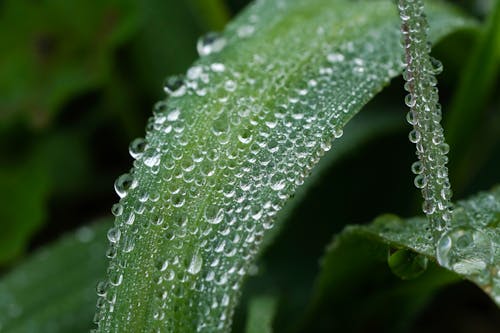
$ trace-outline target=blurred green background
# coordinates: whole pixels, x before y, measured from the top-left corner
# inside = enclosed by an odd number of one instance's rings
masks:
[[[63,233],[109,213],[110,206],[118,200],[113,190],[114,179],[132,166],[127,147],[132,138],[144,135],[144,128],[154,102],[163,98],[162,83],[167,76],[184,72],[196,57],[196,39],[207,31],[219,30],[250,1],[244,0],[145,0],[141,1],[125,0],[0,0],[0,226],[0,272],[6,272],[35,249],[58,238]],[[293,314],[294,305],[302,302],[318,269],[318,259],[333,234],[347,224],[368,222],[381,213],[390,212],[406,216],[420,214],[418,194],[413,187],[409,167],[414,158],[414,149],[407,139],[408,126],[404,125],[403,82],[397,78],[383,93],[370,103],[369,110],[383,109],[401,114],[401,126],[375,138],[351,152],[327,172],[321,183],[315,186],[306,200],[297,207],[284,232],[267,252],[263,267],[274,267],[273,277],[264,290],[278,286],[289,291],[288,307]],[[453,159],[453,146],[450,167],[457,200],[499,183],[500,139],[499,95],[494,93],[487,96],[478,113],[482,115],[466,135],[460,148],[469,159]],[[466,324],[455,318],[457,325],[476,325],[485,332],[493,332],[500,324],[499,312],[481,291],[466,285],[443,293],[417,323],[417,331],[428,329],[427,323],[434,320],[432,308],[451,308],[453,313],[468,312]],[[472,47],[478,38],[477,30],[452,35],[436,47],[435,54],[446,66],[439,85],[446,122],[446,108],[453,103],[454,92]],[[453,2],[481,21],[487,16],[492,1],[465,0]],[[497,93],[500,87],[497,73],[490,90]],[[313,220],[316,228],[309,228]],[[332,208],[336,218],[332,219]]]

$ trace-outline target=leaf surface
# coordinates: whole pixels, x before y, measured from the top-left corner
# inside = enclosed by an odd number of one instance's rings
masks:
[[[149,124],[145,142],[138,139],[131,144],[131,153],[136,159],[133,170],[117,179],[115,186],[121,199],[114,209],[118,219],[107,235],[110,241],[109,289],[101,294],[102,306],[97,314],[99,332],[157,330],[164,332],[227,331],[231,326],[232,315],[239,298],[241,285],[267,231],[273,227],[276,215],[304,180],[335,139],[341,136],[345,124],[392,78],[400,73],[399,25],[395,5],[386,1],[258,1],[229,25],[222,36],[206,38],[197,46],[203,57],[190,68],[183,83],[177,77],[169,80],[165,88],[172,96],[166,101],[158,103]],[[468,21],[452,9],[442,6],[430,6],[431,37],[435,40],[456,29],[468,25]]]
[[[88,332],[91,327],[91,321],[94,314],[96,284],[103,276],[106,263],[104,253],[106,248],[105,241],[105,235],[111,221],[107,219],[81,228],[74,233],[66,236],[54,244],[37,251],[35,255],[4,276],[0,281],[0,331],[5,333],[16,332],[45,332],[49,333],[78,332]]]
[[[482,238],[469,248],[462,246],[462,256],[451,265],[444,267],[438,263],[436,252],[428,247],[428,242],[422,239],[425,229],[425,218],[420,217],[404,219],[389,214],[378,217],[372,224],[363,226],[349,226],[340,234],[334,237],[322,261],[322,268],[316,282],[307,317],[302,326],[309,330],[320,329],[325,330],[337,327],[350,327],[353,332],[363,331],[368,326],[386,332],[395,332],[407,330],[420,309],[427,303],[436,290],[465,278],[476,284],[499,306],[500,281],[497,274],[500,268],[499,246],[500,242],[500,188],[496,187],[492,191],[479,194],[465,201],[458,202],[451,222],[452,228],[451,235],[456,234],[457,230],[477,230],[491,241],[485,249]],[[477,265],[480,259],[487,263],[485,269],[464,271],[464,264]],[[356,311],[358,320],[353,324],[348,318],[348,314]],[[338,309],[339,313],[332,317],[328,310],[333,308]],[[423,269],[420,263],[428,261],[428,269]],[[467,233],[464,239],[454,239],[463,244],[467,239]],[[350,305],[349,298],[358,300]],[[419,269],[415,270],[417,264]]]

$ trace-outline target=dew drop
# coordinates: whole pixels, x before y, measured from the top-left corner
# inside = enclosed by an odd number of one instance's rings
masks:
[[[339,53],[331,53],[327,55],[327,60],[332,63],[336,63],[344,61],[345,57],[343,54]]]
[[[414,182],[415,186],[420,189],[424,188],[427,183],[427,180],[424,174],[419,174],[415,177]]]
[[[413,129],[409,134],[409,140],[413,143],[418,143],[420,141],[421,137],[421,135],[419,131],[415,129]]]
[[[108,240],[112,243],[116,243],[120,240],[121,232],[119,228],[115,227],[109,229],[107,235]]]
[[[122,174],[124,175],[119,176],[115,182],[114,185],[115,190],[119,197],[122,198],[126,196],[129,190],[135,186],[135,181],[132,175],[128,174]]]
[[[474,275],[483,273],[487,267],[491,262],[493,258],[493,244],[489,236],[481,231],[471,227],[457,227],[447,232],[439,239],[436,252],[438,261],[441,265],[451,269],[460,274],[469,275]]]
[[[163,87],[166,94],[177,97],[184,95],[186,91],[186,87],[184,84],[184,78],[181,76],[176,75],[178,76],[171,76],[166,79]]]
[[[417,175],[422,173],[423,171],[423,166],[421,162],[419,161],[417,161],[413,163],[411,167],[412,172]]]
[[[201,270],[203,263],[203,258],[197,253],[195,253],[192,257],[188,267],[187,270],[187,272],[193,275],[194,275],[198,274]]]
[[[226,113],[222,113],[219,117],[214,120],[212,124],[212,133],[217,136],[219,136],[227,132],[229,128],[229,122]]]
[[[255,28],[255,27],[251,25],[243,25],[237,29],[237,33],[238,37],[243,38],[247,38],[254,34]]]
[[[432,68],[431,73],[435,75],[436,75],[440,74],[443,70],[443,66],[441,62],[441,61],[438,60],[432,57],[430,57],[431,64]]]
[[[214,32],[210,32],[205,35],[199,38],[197,44],[197,51],[200,56],[206,56],[215,53],[220,52],[224,47],[226,43],[225,38],[218,33]]]
[[[135,159],[139,159],[142,155],[143,154],[146,147],[146,141],[142,138],[135,138],[131,143],[129,147],[129,152],[131,156]]]
[[[211,224],[218,224],[223,221],[224,215],[224,210],[221,208],[214,206],[207,206],[204,212],[204,216],[207,222]]]

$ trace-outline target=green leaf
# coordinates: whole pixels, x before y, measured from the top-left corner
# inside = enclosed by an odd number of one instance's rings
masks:
[[[47,173],[47,166],[43,159],[38,156],[24,161],[21,165],[11,166],[0,166],[0,202],[4,203],[0,212],[0,264],[4,264],[22,253],[29,238],[45,220],[46,208],[46,204],[50,187],[49,177]]]
[[[257,296],[252,299],[249,304],[248,316],[246,329],[246,333],[272,333],[272,322],[277,306],[277,298],[269,295],[260,295],[262,296]]]
[[[500,186],[491,191],[479,194],[466,201],[458,202],[451,223],[452,229],[443,239],[458,234],[462,236],[467,234],[458,231],[470,231],[475,243],[467,243],[467,237],[461,239],[456,236],[449,252],[450,258],[443,270],[443,262],[423,238],[425,231],[425,218],[418,217],[404,220],[394,215],[384,215],[376,219],[371,225],[361,226],[349,226],[339,235],[335,237],[322,261],[322,269],[316,283],[307,318],[302,326],[312,330],[317,327],[344,327],[347,314],[355,309],[358,320],[352,327],[352,331],[362,331],[363,325],[369,323],[385,332],[396,332],[407,329],[411,320],[437,289],[465,278],[475,283],[500,306],[500,281],[497,274],[500,268]],[[333,308],[340,309],[330,321],[331,315],[325,312]],[[429,260],[428,269],[422,270],[425,261],[423,257]],[[452,256],[455,252],[457,245],[462,252],[458,256]],[[476,270],[481,265],[480,261],[484,261],[485,269]],[[484,235],[489,239],[490,243],[485,246]],[[351,305],[348,299],[356,299],[355,304]],[[387,259],[391,249],[396,252]],[[392,257],[399,253],[398,258]]]
[[[136,158],[132,172],[118,177],[115,186],[122,200],[114,209],[117,216],[115,227],[108,232],[110,244],[109,288],[101,301],[104,305],[97,314],[99,332],[158,330],[177,332],[229,330],[242,283],[265,235],[273,226],[276,215],[306,177],[350,119],[401,70],[398,20],[395,5],[386,1],[271,1],[256,2],[230,24],[220,38],[209,38],[200,49],[204,55],[188,72],[183,84],[173,77],[164,89],[172,94],[168,101],[157,104],[149,124],[145,143],[140,140],[132,142],[131,151]],[[431,35],[434,40],[458,28],[466,26],[468,21],[447,6],[430,6]]]
[[[36,136],[32,140],[29,136],[27,140],[33,141],[26,150],[22,149],[15,152],[22,156],[13,156],[8,152],[4,154],[12,158],[0,162],[0,186],[3,190],[0,194],[1,207],[0,212],[0,265],[9,263],[24,252],[30,239],[36,231],[47,222],[46,218],[50,201],[56,196],[65,196],[81,189],[81,185],[87,183],[90,177],[88,155],[82,142],[82,137],[76,133],[60,131],[48,136]]]
[[[37,332],[55,333],[72,332],[88,332],[91,326],[91,321],[94,314],[95,298],[95,288],[98,280],[103,276],[106,263],[104,254],[105,250],[105,234],[111,223],[108,219],[97,222],[90,226],[81,228],[75,232],[62,238],[54,244],[37,251],[35,255],[14,269],[0,280],[0,331],[7,333],[14,332],[18,333]]]

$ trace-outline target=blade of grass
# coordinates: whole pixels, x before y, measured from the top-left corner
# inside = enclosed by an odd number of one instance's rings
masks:
[[[260,295],[262,296],[257,296],[252,299],[249,304],[247,323],[246,329],[245,333],[273,333],[272,325],[272,321],[276,310],[278,301],[275,297],[268,295]]]
[[[426,241],[422,239],[425,229],[422,217],[412,218],[404,220],[394,215],[386,214],[376,219],[372,224],[363,226],[349,226],[341,233],[335,236],[322,260],[321,271],[317,278],[305,321],[301,327],[313,331],[319,328],[332,330],[337,326],[348,327],[357,332],[369,328],[362,326],[367,324],[385,332],[398,332],[408,330],[411,321],[439,288],[466,279],[478,285],[500,307],[500,280],[496,274],[500,269],[500,187],[496,187],[489,192],[480,193],[465,201],[458,202],[451,223],[454,228],[477,228],[491,240],[493,246],[488,265],[483,271],[465,272],[458,266],[439,267],[435,252],[426,245]],[[401,280],[401,272],[408,272],[408,264],[400,260],[400,265],[395,267],[394,258],[388,255],[398,250],[413,253],[409,258],[417,258],[429,261],[427,271],[424,264],[420,275],[413,270]],[[479,257],[485,249],[478,245],[473,249]],[[357,322],[352,323],[352,313],[356,313]],[[328,311],[333,308],[342,312],[333,314]],[[350,307],[347,299],[356,299]],[[398,273],[398,278],[390,271]],[[380,307],[384,311],[376,311]],[[346,320],[350,325],[346,326]]]
[[[108,269],[108,289],[101,293],[100,308],[97,314],[98,332],[160,330],[169,332],[210,331],[228,331],[243,281],[265,235],[273,226],[276,214],[304,180],[350,119],[401,70],[398,20],[395,7],[388,1],[296,1],[257,1],[229,25],[221,37],[203,40],[200,50],[204,56],[189,69],[185,80],[171,79],[164,88],[172,95],[167,101],[157,104],[144,141],[134,141],[130,150],[136,159],[133,170],[117,179],[115,186],[122,200],[114,209],[117,216],[115,226],[108,232],[110,265]],[[466,25],[468,21],[450,7],[434,4],[430,10],[433,40]]]
[[[35,255],[4,276],[0,281],[0,331],[6,333],[15,333],[33,332],[42,333],[87,332],[91,327],[91,321],[94,314],[95,300],[95,290],[97,281],[103,277],[106,264],[104,253],[106,248],[105,241],[105,234],[111,223],[110,219],[105,219],[80,229],[74,233],[66,236],[54,244],[37,251]]]

